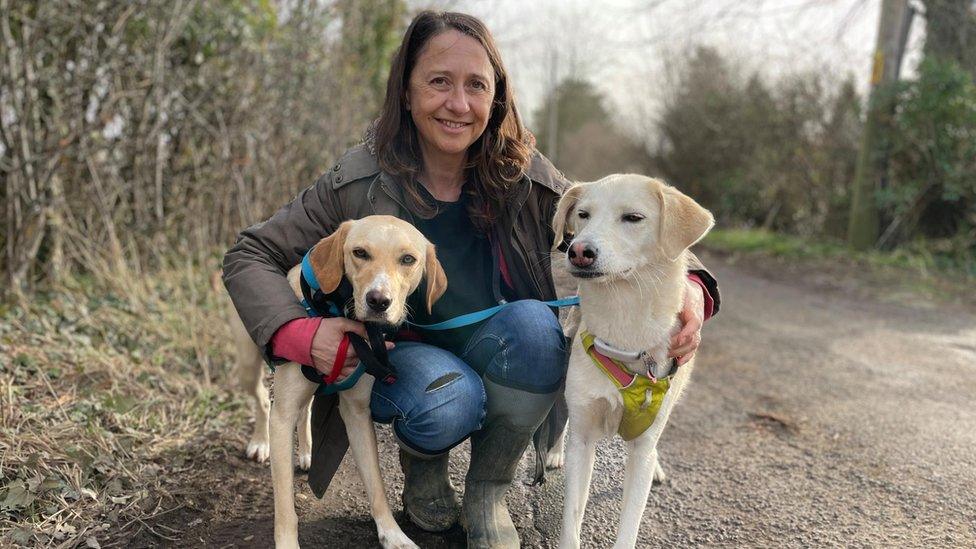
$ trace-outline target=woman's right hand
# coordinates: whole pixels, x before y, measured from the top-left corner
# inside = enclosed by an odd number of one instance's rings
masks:
[[[313,365],[318,371],[326,375],[331,373],[338,348],[346,332],[356,333],[368,341],[364,323],[336,316],[335,318],[323,318],[312,340],[311,353]],[[342,381],[354,372],[360,360],[351,344],[347,348],[346,358],[336,382]],[[392,349],[395,345],[391,342],[386,342],[387,349]]]

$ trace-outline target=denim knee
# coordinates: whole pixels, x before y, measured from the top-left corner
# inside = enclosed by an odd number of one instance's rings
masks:
[[[415,406],[393,421],[393,429],[400,442],[421,453],[431,455],[441,454],[465,440],[471,433],[480,428],[485,415],[486,405],[485,390],[480,378],[472,370],[467,373],[452,372],[431,383],[425,392],[425,398],[418,399]]]
[[[402,443],[417,452],[434,455],[442,452],[462,441],[472,432],[478,429],[485,413],[485,390],[479,374],[457,356],[443,349],[421,343],[400,342],[389,353],[390,363],[398,370],[398,380],[392,384],[374,383],[370,407],[374,421],[393,424],[394,432]]]
[[[557,317],[549,307],[537,300],[521,300],[512,303],[500,311],[472,336],[462,356],[471,366],[498,384],[534,393],[549,393],[559,388],[565,376],[567,352],[566,341]]]

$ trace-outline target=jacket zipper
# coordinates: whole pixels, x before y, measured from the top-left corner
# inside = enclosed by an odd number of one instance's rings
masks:
[[[501,269],[500,265],[502,252],[500,243],[495,242],[497,235],[489,232],[489,243],[492,259],[492,286],[493,298],[496,303],[501,305],[507,302],[504,298],[501,291]]]

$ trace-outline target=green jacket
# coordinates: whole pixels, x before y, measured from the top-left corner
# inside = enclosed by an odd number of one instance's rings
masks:
[[[270,360],[266,347],[275,331],[290,320],[306,316],[284,276],[316,242],[332,233],[342,221],[378,214],[392,215],[408,221],[414,220],[397,182],[380,169],[369,139],[364,143],[348,150],[331,169],[266,221],[245,229],[224,257],[223,276],[225,285],[248,332]],[[516,188],[509,207],[500,213],[492,236],[508,269],[513,293],[520,299],[550,300],[557,298],[549,258],[555,239],[551,224],[559,197],[570,184],[549,161],[535,151],[528,169]],[[334,395],[318,395],[313,404],[313,456],[309,482],[317,496],[322,496],[343,456],[348,444]],[[545,453],[565,425],[565,404],[556,407],[537,435],[535,444]],[[694,258],[691,267],[705,282],[718,310],[718,289],[714,279]]]

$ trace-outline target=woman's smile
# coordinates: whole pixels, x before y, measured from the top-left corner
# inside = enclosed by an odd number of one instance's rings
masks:
[[[469,122],[459,122],[438,118],[434,119],[442,125],[444,129],[450,133],[463,133],[466,128],[472,124]]]

